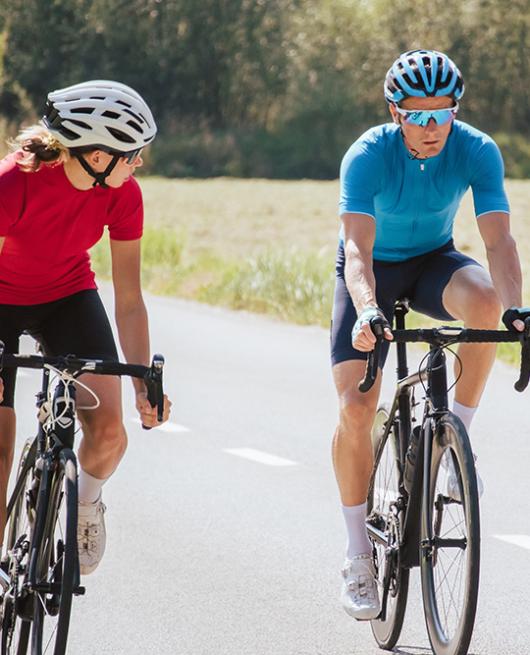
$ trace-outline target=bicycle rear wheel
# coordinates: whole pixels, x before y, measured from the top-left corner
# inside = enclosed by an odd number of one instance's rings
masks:
[[[466,429],[460,420],[449,412],[437,422],[435,435],[432,441],[430,480],[427,498],[424,490],[421,537],[422,547],[420,561],[423,601],[427,628],[430,642],[435,655],[466,655],[471,638],[475,618],[478,594],[480,562],[480,527],[479,506],[474,459]],[[453,482],[448,479],[452,474]]]
[[[393,428],[385,435],[385,426],[389,419],[389,410],[387,405],[383,405],[378,408],[372,431],[372,442],[375,460],[368,498],[368,517],[367,522],[380,532],[386,533],[386,544],[373,539],[379,593],[383,606],[384,615],[371,621],[371,627],[374,637],[381,648],[391,650],[395,645],[400,635],[404,619],[408,595],[409,571],[400,566],[399,554],[400,538],[400,516],[396,513],[394,504],[400,495],[399,490],[399,445],[397,436]],[[386,596],[386,609],[384,602]]]
[[[25,655],[28,646],[33,597],[23,588],[24,576],[27,571],[29,547],[34,515],[33,466],[35,462],[36,450],[36,441],[32,439],[24,443],[18,466],[14,494],[10,500],[10,511],[6,530],[7,538],[4,558],[11,581],[10,586],[3,596],[1,614],[1,655]]]
[[[73,592],[79,577],[77,554],[77,464],[73,452],[64,448],[60,453],[54,469],[48,469],[47,473],[51,478],[46,517],[42,538],[31,554],[35,559],[35,599],[31,640],[32,655],[65,655],[67,642]]]

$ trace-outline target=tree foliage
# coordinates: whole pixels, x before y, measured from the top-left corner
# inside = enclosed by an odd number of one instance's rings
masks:
[[[501,141],[518,145],[511,151],[518,153],[513,172],[530,174],[523,143],[530,123],[530,11],[528,0],[287,0],[6,0],[0,4],[0,115],[13,127],[40,114],[47,91],[87,79],[118,79],[138,89],[151,103],[163,136],[153,147],[151,166],[159,172],[172,175],[262,175],[276,177],[335,177],[340,156],[354,138],[370,125],[387,120],[387,109],[381,93],[386,70],[400,52],[421,46],[445,51],[459,64],[467,84],[460,117],[489,132],[503,132]]]

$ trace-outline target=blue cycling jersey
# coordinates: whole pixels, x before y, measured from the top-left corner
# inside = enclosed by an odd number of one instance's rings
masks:
[[[402,261],[441,247],[452,238],[454,219],[462,197],[468,188],[472,188],[476,216],[490,212],[510,212],[503,184],[504,168],[501,154],[495,142],[487,135],[463,122],[455,121],[444,148],[437,156],[426,159],[413,159],[405,145],[398,125],[389,123],[372,128],[365,133],[350,147],[342,161],[340,175],[341,189],[339,214],[350,213],[367,214],[375,218],[376,234],[373,255],[375,259],[385,261]],[[343,229],[340,237],[343,242]]]

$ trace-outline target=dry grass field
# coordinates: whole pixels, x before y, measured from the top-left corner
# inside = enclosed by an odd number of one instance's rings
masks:
[[[270,249],[295,250],[302,252],[335,251],[339,221],[337,215],[338,181],[325,182],[304,180],[300,181],[248,180],[220,178],[208,180],[174,180],[159,178],[140,178],[145,200],[147,225],[162,226],[175,230],[186,239],[186,248],[190,253],[213,252],[223,258],[245,258]],[[517,240],[526,280],[530,275],[530,182],[508,179],[506,186],[512,210],[512,231]],[[456,221],[455,240],[458,247],[485,263],[484,250],[474,217],[471,194],[465,196]]]
[[[186,180],[147,177],[139,178],[145,201],[146,228],[144,242],[144,284],[152,291],[253,311],[271,313],[285,320],[301,323],[329,324],[334,278],[333,270],[339,224],[337,213],[338,181],[285,181],[229,179]],[[525,302],[530,305],[530,182],[509,180],[506,184],[512,210],[512,231],[517,241],[525,279]],[[471,193],[463,201],[455,226],[456,246],[486,264],[484,249],[474,216]],[[101,243],[93,252],[94,264],[101,275],[109,274],[108,247]]]

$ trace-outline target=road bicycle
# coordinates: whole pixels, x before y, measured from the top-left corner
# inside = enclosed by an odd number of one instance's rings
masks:
[[[97,407],[98,397],[78,379],[84,373],[135,377],[145,380],[150,405],[157,408],[158,421],[162,421],[164,398],[162,380],[164,358],[155,354],[150,367],[93,359],[83,359],[72,356],[52,357],[4,354],[0,344],[0,370],[5,367],[42,369],[42,385],[37,397],[38,419],[38,434],[24,444],[18,465],[16,481],[7,508],[8,520],[4,552],[1,563],[0,582],[2,589],[0,612],[0,642],[2,655],[26,655],[29,646],[31,655],[65,655],[73,596],[83,594],[85,589],[81,586],[77,546],[77,461],[73,449],[76,430],[76,385],[82,386],[91,393]]]
[[[420,566],[423,604],[428,635],[434,655],[465,655],[471,639],[477,606],[480,566],[480,511],[474,457],[467,432],[461,420],[448,409],[448,390],[445,349],[459,342],[521,342],[521,374],[514,387],[520,392],[526,388],[530,375],[530,310],[522,315],[526,329],[521,333],[503,330],[478,330],[453,327],[407,330],[404,324],[409,302],[402,300],[396,303],[394,341],[397,345],[397,386],[392,404],[378,407],[372,431],[374,465],[369,485],[367,527],[373,550],[375,568],[381,599],[381,613],[371,624],[373,635],[381,648],[391,650],[397,642],[402,628],[407,600],[410,569]],[[365,379],[359,385],[360,391],[367,391],[375,382],[384,337],[381,319],[376,318],[371,325],[377,338],[375,349],[369,355]],[[426,342],[430,348],[418,371],[409,376],[406,348],[407,342]],[[425,397],[422,417],[417,421],[415,393],[419,388]]]

